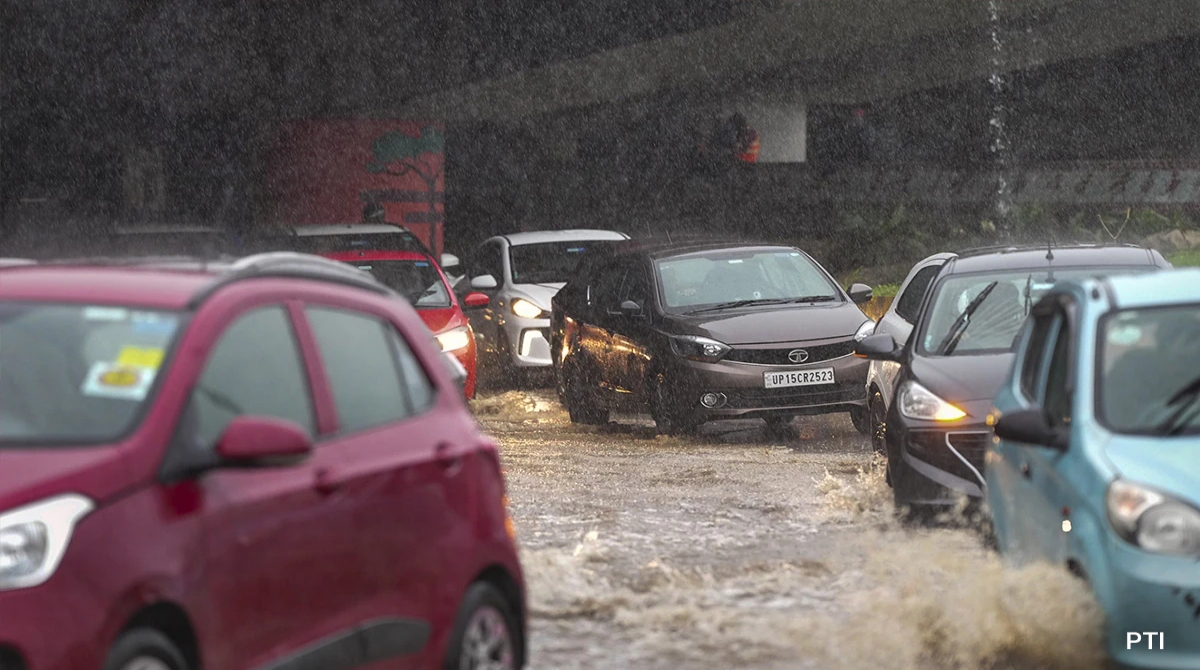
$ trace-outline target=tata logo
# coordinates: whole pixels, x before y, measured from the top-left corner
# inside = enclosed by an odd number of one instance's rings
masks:
[[[792,363],[800,364],[806,362],[809,358],[809,354],[806,350],[800,349],[789,351],[788,358]]]

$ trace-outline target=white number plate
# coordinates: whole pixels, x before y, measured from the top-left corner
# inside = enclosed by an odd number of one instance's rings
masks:
[[[799,371],[775,372],[764,372],[764,380],[765,388],[776,388],[835,383],[834,372],[833,368],[825,368]]]

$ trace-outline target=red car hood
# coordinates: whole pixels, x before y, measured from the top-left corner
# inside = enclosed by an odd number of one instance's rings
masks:
[[[33,449],[16,449],[0,448],[0,511],[4,511],[51,496],[68,493],[77,493],[102,502],[132,485],[132,476],[123,459],[125,451],[113,446],[92,446],[88,447],[49,447]]]

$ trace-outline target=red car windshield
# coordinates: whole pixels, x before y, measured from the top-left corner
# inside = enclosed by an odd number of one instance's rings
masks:
[[[368,271],[385,285],[401,294],[417,309],[443,309],[451,307],[450,293],[437,267],[428,256],[417,252],[362,251],[327,254],[330,259],[342,261],[360,269]]]
[[[129,309],[124,307],[23,302],[0,302],[0,443],[34,444],[51,443],[74,444],[113,442],[131,430],[152,393],[155,380],[183,319],[180,313]]]

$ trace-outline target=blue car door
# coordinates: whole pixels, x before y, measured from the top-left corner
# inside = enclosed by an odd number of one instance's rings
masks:
[[[1033,535],[1042,523],[1033,517],[1034,472],[1031,460],[1033,453],[1030,446],[1010,441],[999,441],[992,447],[993,455],[987,460],[986,473],[989,489],[989,500],[999,540],[1005,552],[1024,558],[1037,553],[1035,547],[1039,544]],[[1059,316],[1056,310],[1035,310],[1030,317],[1029,331],[1018,351],[1014,363],[1016,387],[1003,389],[997,399],[997,408],[1003,412],[1041,406],[1047,371],[1052,356]]]

